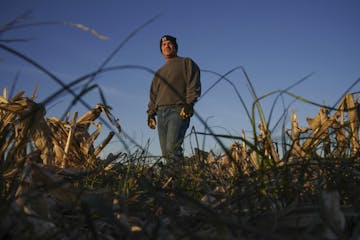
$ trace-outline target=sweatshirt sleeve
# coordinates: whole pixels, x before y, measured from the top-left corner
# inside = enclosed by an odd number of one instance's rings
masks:
[[[150,99],[149,100],[147,114],[150,115],[156,115],[156,105],[155,103],[157,95],[157,87],[158,89],[157,82],[158,82],[157,80],[156,73],[151,83],[150,91],[149,95]]]
[[[200,70],[198,66],[192,59],[188,58],[185,59],[186,73],[187,80],[186,95],[186,103],[189,104],[195,104],[201,94]]]

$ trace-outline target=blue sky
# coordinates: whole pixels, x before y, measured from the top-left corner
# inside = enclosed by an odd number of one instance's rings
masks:
[[[241,65],[245,70],[259,97],[272,91],[285,89],[309,74],[309,78],[292,88],[291,92],[311,101],[332,106],[360,76],[360,2],[356,0],[296,0],[292,1],[280,0],[195,1],[145,0],[100,0],[62,1],[36,0],[0,0],[0,26],[31,10],[30,18],[20,23],[55,22],[69,22],[82,24],[109,38],[102,41],[90,33],[64,24],[43,25],[16,29],[2,33],[0,39],[26,38],[31,41],[4,43],[32,58],[66,83],[70,82],[97,69],[132,32],[157,15],[155,20],[145,26],[129,39],[105,66],[123,66],[134,65],[156,71],[164,62],[159,50],[159,39],[164,34],[170,34],[177,37],[179,45],[179,55],[193,58],[202,70],[203,93],[219,79],[210,71],[223,75]],[[143,147],[150,139],[150,152],[156,155],[159,151],[156,131],[148,129],[146,123],[146,112],[149,88],[152,77],[151,72],[138,68],[126,68],[101,74],[95,80],[105,95],[107,102],[113,109],[113,113],[119,120],[127,137],[123,138],[128,143],[130,138]],[[250,131],[249,119],[234,90],[229,83],[223,80],[202,97],[196,106],[197,112],[202,119],[207,120],[209,126],[215,133],[222,134],[240,135],[242,130]],[[39,83],[38,103],[60,88],[56,82],[29,64],[0,49],[0,88],[11,87],[16,77],[15,93],[24,89],[29,97],[36,83]],[[286,107],[296,110],[301,125],[306,125],[305,118],[315,116],[319,108],[284,95],[282,101],[276,102],[270,125],[274,124]],[[252,107],[253,99],[243,73],[239,68],[226,76],[241,95],[248,109]],[[48,116],[60,117],[72,99],[71,95],[63,94],[47,105]],[[266,116],[270,113],[275,98],[273,94],[261,101]],[[91,107],[101,101],[98,92],[94,91],[83,98]],[[212,138],[206,137],[205,149],[219,150],[219,146]],[[121,151],[124,146],[115,138],[107,151]],[[191,125],[200,132],[205,128],[197,118],[193,118]],[[71,111],[79,111],[80,116],[87,111],[78,103]],[[188,152],[190,142],[195,146],[195,140],[193,136],[186,139],[185,146]],[[355,85],[351,92],[359,91],[359,85]],[[273,134],[281,134],[280,130],[275,129]]]

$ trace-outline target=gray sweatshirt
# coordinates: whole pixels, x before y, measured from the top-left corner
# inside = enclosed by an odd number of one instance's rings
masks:
[[[148,106],[147,114],[150,115],[156,114],[156,111],[159,106],[189,104],[194,104],[197,100],[201,93],[200,71],[198,66],[191,58],[175,57],[163,65],[155,74],[150,87],[150,98]]]

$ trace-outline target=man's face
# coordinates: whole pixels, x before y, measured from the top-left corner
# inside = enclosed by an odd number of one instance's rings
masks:
[[[172,57],[176,56],[177,52],[175,51],[177,51],[174,44],[170,41],[168,40],[164,40],[166,41],[162,41],[161,47],[162,53],[164,56],[165,57]]]

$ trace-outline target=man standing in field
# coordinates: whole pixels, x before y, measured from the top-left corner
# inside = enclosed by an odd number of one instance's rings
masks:
[[[150,98],[147,111],[148,119],[148,126],[152,129],[158,128],[158,133],[162,154],[168,161],[183,159],[183,152],[182,145],[186,131],[189,126],[191,118],[194,112],[193,107],[201,93],[200,71],[198,65],[190,58],[181,57],[177,55],[178,49],[178,45],[175,37],[168,35],[164,35],[160,41],[160,50],[165,60],[165,64],[157,70],[153,78],[150,89]],[[155,117],[157,117],[157,122]]]

